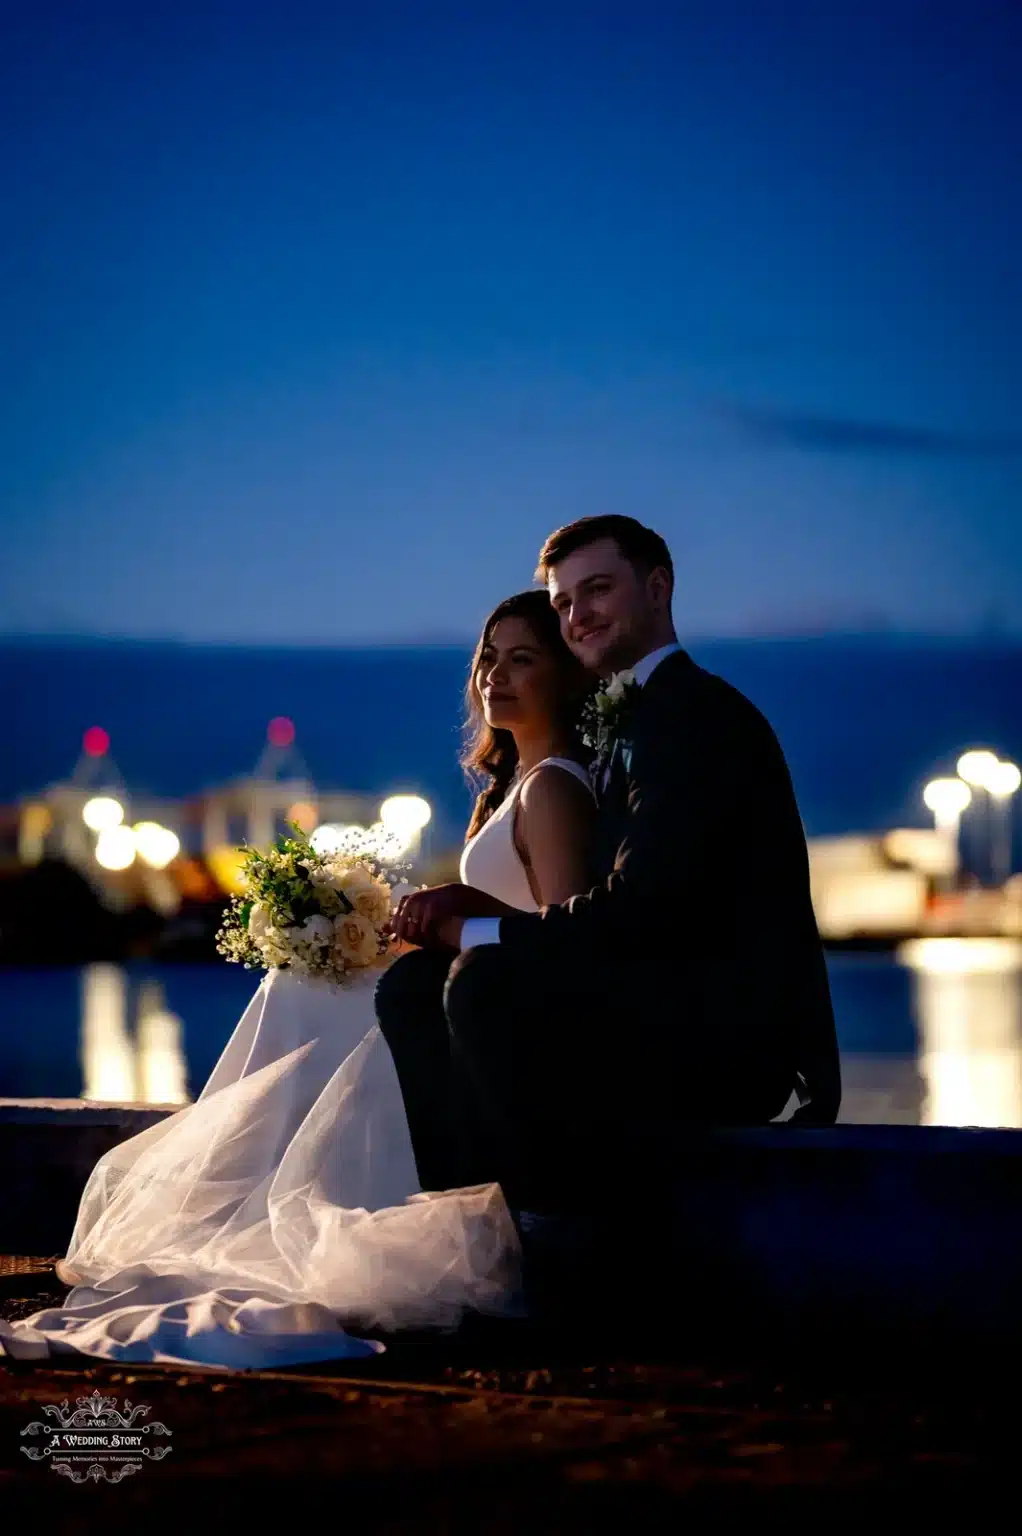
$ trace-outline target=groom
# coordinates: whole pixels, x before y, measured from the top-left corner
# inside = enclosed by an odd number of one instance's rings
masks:
[[[378,984],[377,1014],[399,1075],[422,1186],[428,1190],[498,1180],[510,1205],[535,1209],[570,1198],[572,1188],[607,1169],[634,1181],[691,1124],[760,1124],[780,1115],[794,1091],[801,1103],[793,1118],[807,1124],[832,1124],[840,1105],[840,1073],[827,976],[810,900],[805,839],[784,757],[769,723],[742,694],[695,663],[677,642],[671,612],[674,566],[658,534],[626,516],[584,518],[552,533],[541,550],[539,568],[567,644],[588,670],[604,681],[629,669],[634,682],[613,686],[604,701],[603,749],[596,765],[600,883],[587,893],[532,914],[504,908],[482,893],[456,884],[431,892],[422,948],[397,960]]]

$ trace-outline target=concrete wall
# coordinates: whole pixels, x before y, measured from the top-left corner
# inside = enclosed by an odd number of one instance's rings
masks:
[[[51,1256],[65,1252],[72,1232],[80,1196],[92,1168],[103,1152],[173,1112],[173,1107],[92,1104],[79,1100],[0,1100],[0,1165],[3,1193],[0,1202],[0,1252]]]
[[[659,1142],[654,1132],[619,1162],[643,1173],[617,1177],[615,1131],[610,1125],[603,1149],[591,1156],[590,1199],[582,1196],[567,1222],[547,1212],[533,1240],[533,1279],[561,1315],[589,1310],[591,1320],[623,1314],[643,1319],[649,1330],[720,1331],[727,1337],[781,1330],[794,1338],[815,1331],[909,1333],[1022,1334],[1022,1131],[869,1125],[811,1129],[776,1125],[753,1129],[717,1130]]]
[[[542,1214],[525,1236],[531,1277],[553,1307],[605,1317],[627,1310],[661,1329],[668,1318],[692,1328],[835,1327],[1019,1332],[1022,1315],[1022,1131],[845,1125],[824,1130],[775,1127],[694,1133],[668,1146],[651,1131],[647,1143],[624,1158],[610,1126],[599,1155],[580,1155],[579,1198],[573,1211]],[[87,1105],[79,1101],[0,1101],[0,1162],[4,1175],[0,1252],[60,1255],[70,1239],[80,1194],[95,1160],[109,1147],[156,1122],[173,1108]],[[618,1177],[623,1162],[643,1171]]]

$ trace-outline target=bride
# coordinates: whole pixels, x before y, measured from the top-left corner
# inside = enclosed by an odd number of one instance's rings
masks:
[[[373,1353],[383,1344],[353,1334],[413,1327],[453,1327],[467,1310],[512,1316],[522,1309],[517,1231],[497,1183],[438,1192],[430,1188],[428,1167],[417,1168],[395,1066],[374,1017],[372,970],[342,988],[275,969],[259,985],[197,1101],[108,1152],[96,1164],[83,1194],[74,1233],[57,1273],[73,1287],[62,1305],[15,1324],[0,1323],[0,1351],[29,1357],[70,1350],[114,1360],[254,1368]],[[466,689],[471,735],[463,765],[483,782],[461,856],[460,878],[504,904],[531,911],[588,888],[595,807],[574,722],[588,682],[564,643],[546,591],[535,590],[509,597],[486,619]]]

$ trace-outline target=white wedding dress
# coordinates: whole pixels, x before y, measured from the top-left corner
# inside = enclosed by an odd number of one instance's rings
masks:
[[[62,1270],[77,1281],[61,1306],[0,1327],[0,1352],[27,1358],[72,1352],[123,1362],[262,1368],[375,1353],[384,1346],[346,1331],[455,1326],[468,1310],[497,1315],[520,1315],[519,1241],[498,1184],[438,1193],[420,1192],[400,1087],[389,1051],[374,1019],[373,992],[380,972],[373,969],[343,988],[273,970],[261,982],[197,1101],[103,1155],[89,1178]],[[462,854],[461,879],[525,911],[537,906],[512,840],[512,811],[521,787],[518,783]],[[589,782],[578,763],[551,757],[552,763]]]

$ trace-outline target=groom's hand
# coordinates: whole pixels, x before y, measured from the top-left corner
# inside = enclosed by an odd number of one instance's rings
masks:
[[[452,883],[407,894],[400,903],[391,925],[392,933],[400,940],[423,946],[444,945],[460,949],[461,931],[464,920],[471,917],[500,916],[515,910],[483,892],[461,883]]]

